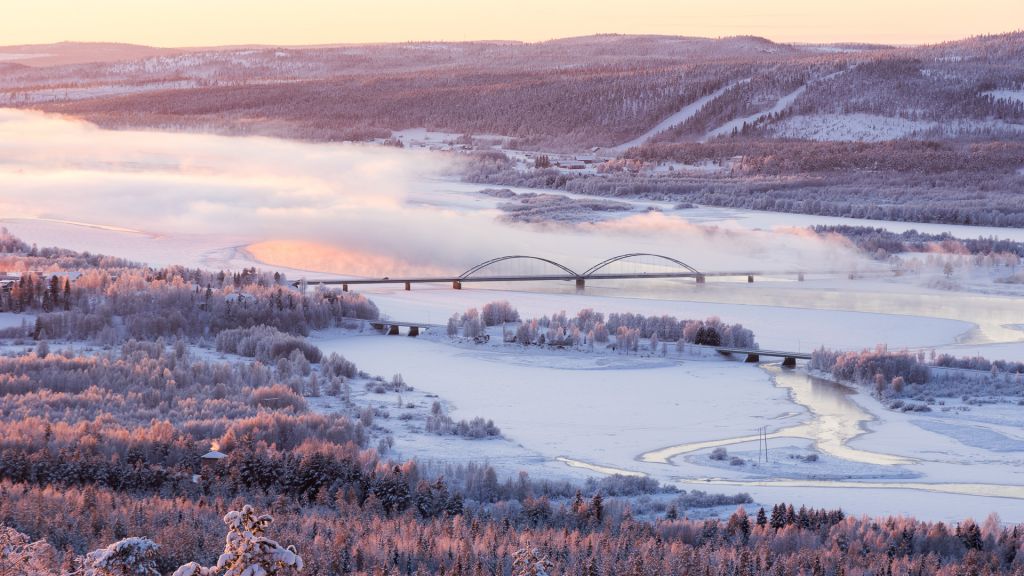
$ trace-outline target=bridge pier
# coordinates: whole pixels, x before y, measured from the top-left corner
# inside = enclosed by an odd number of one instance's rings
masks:
[[[757,354],[752,353],[748,353],[746,358],[745,361],[747,363],[756,363],[760,361],[759,355]]]
[[[399,335],[399,326],[397,325],[391,325],[389,329],[388,330],[387,335]]]
[[[411,289],[411,283],[407,281],[407,282],[404,283],[404,287],[406,291],[410,291]]]
[[[461,290],[462,288],[462,282],[459,280],[453,280],[452,284],[452,288],[456,290]]]
[[[348,285],[349,284],[346,283],[342,284],[342,288],[343,292],[348,292],[349,290]]]
[[[805,273],[802,272],[798,273],[798,280],[799,282],[803,282],[805,279],[804,274]]]
[[[579,292],[583,292],[585,289],[585,279],[581,277],[577,277],[575,281],[576,287],[576,291]]]
[[[748,275],[747,278],[747,282],[749,283],[753,283],[754,281],[754,276],[752,275]]]
[[[796,368],[796,358],[792,357],[785,357],[782,363],[782,368]]]
[[[696,276],[696,283],[699,284],[705,284],[706,282],[706,277],[703,275],[700,275]]]
[[[410,326],[409,332],[408,335],[410,337],[415,337],[419,335],[419,327],[417,326]]]

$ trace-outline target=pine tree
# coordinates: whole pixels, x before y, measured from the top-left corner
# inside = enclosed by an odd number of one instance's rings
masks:
[[[672,504],[668,509],[665,516],[666,520],[674,520],[678,519],[678,510],[675,504]]]
[[[775,530],[779,530],[786,525],[786,510],[784,504],[777,504],[773,506],[769,525]]]
[[[593,495],[591,502],[591,507],[592,513],[597,523],[600,524],[603,519],[603,498],[600,493]]]

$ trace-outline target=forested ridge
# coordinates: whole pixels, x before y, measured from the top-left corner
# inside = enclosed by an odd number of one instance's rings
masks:
[[[515,147],[580,150],[595,146],[610,147],[631,140],[685,105],[728,85],[729,89],[683,123],[656,138],[670,142],[698,140],[729,121],[765,113],[788,93],[796,97],[789,107],[737,129],[770,139],[790,133],[782,128],[788,118],[824,114],[867,114],[896,119],[944,122],[948,126],[937,131],[918,123],[918,137],[1020,140],[1024,103],[1011,95],[1024,84],[1024,42],[1019,32],[918,47],[789,45],[754,37],[711,39],[675,37],[601,35],[536,43],[500,42],[434,43],[193,51],[122,61],[34,68],[15,65],[0,75],[0,96],[8,105],[38,107],[79,115],[108,126],[214,130],[237,134],[268,134],[316,140],[387,138],[392,131],[416,127],[460,134],[495,134],[511,138]]]

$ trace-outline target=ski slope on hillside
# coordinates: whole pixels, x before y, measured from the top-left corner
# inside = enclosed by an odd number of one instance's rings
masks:
[[[783,111],[790,107],[795,100],[806,91],[807,87],[816,82],[826,81],[846,72],[848,70],[841,70],[817,79],[813,79],[804,84],[793,91],[783,96],[769,109],[743,117],[733,119],[707,133],[698,141],[703,142],[719,136],[728,136],[734,130],[741,130],[744,124],[752,125],[763,118]]]
[[[682,123],[692,117],[707,104],[716,99],[726,92],[737,86],[750,81],[750,77],[729,84],[685,106],[660,122],[646,132],[634,139],[606,150],[617,155],[633,147],[644,144],[659,134],[672,127]]]

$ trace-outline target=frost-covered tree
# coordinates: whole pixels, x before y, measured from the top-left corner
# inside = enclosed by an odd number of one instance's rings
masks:
[[[468,310],[461,318],[461,323],[463,331],[463,335],[468,338],[476,338],[484,334],[484,324],[476,307]]]
[[[509,322],[515,322],[519,321],[519,313],[508,301],[494,301],[484,305],[482,311],[481,316],[485,326],[493,326]]]
[[[9,527],[0,525],[0,576],[33,576],[50,573],[53,569],[54,549],[44,540],[33,541],[27,536]]]
[[[86,557],[85,576],[159,576],[160,572],[156,568],[156,557],[159,546],[153,541],[143,537],[132,537],[123,539],[108,546],[89,553]]]
[[[245,505],[241,511],[232,511],[225,515],[223,519],[228,528],[224,552],[213,567],[204,567],[195,562],[191,562],[177,569],[172,576],[268,576],[290,574],[303,570],[303,562],[293,546],[283,547],[275,541],[264,536],[265,530],[274,520],[269,514],[258,515],[251,506]]]
[[[553,563],[546,558],[541,556],[539,549],[531,547],[518,550],[514,555],[513,560],[513,567],[512,574],[515,576],[548,576],[548,570],[553,567]]]

